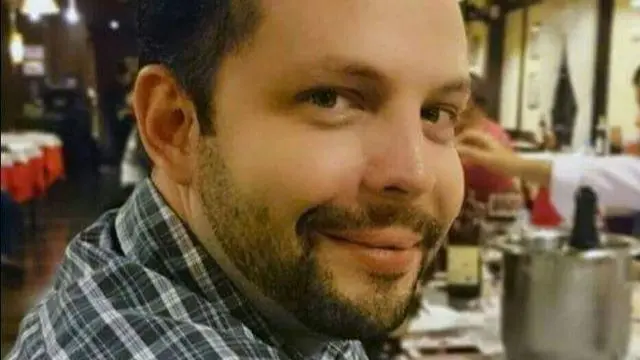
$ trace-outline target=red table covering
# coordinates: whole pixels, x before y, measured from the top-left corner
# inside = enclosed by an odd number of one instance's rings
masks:
[[[9,153],[2,153],[1,189],[8,191],[17,202],[25,202],[44,194],[52,184],[64,177],[64,166],[62,154],[62,144],[58,139],[49,134],[30,133],[26,134],[2,134],[3,144],[9,149]]]

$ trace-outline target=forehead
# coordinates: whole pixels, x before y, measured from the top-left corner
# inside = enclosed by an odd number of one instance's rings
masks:
[[[263,22],[247,50],[237,56],[270,70],[282,71],[316,65],[324,59],[343,59],[368,66],[397,81],[409,81],[427,84],[445,82],[468,75],[468,68],[464,28],[456,0],[333,0],[311,1],[289,0],[261,0],[264,13]]]

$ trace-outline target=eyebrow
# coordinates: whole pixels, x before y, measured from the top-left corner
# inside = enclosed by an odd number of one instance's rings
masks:
[[[346,61],[342,59],[330,57],[318,62],[319,66],[311,70],[304,68],[307,76],[322,78],[328,74],[335,74],[364,80],[369,82],[381,84],[390,87],[392,83],[391,79],[373,67],[362,62],[354,61]],[[471,91],[470,76],[462,76],[462,77],[446,81],[428,92],[429,98],[437,98],[460,94],[468,95]]]
[[[380,72],[373,67],[361,62],[341,59],[333,57],[329,57],[315,63],[318,66],[310,68],[304,67],[305,73],[309,76],[321,78],[329,74],[345,76],[378,83],[387,84],[391,84],[391,79]]]
[[[457,79],[450,81],[444,83],[431,92],[431,97],[445,97],[450,95],[459,94],[471,94],[471,87],[470,80],[467,76],[463,78]]]

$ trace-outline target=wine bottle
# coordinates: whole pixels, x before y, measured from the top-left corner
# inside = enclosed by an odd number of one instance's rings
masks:
[[[600,240],[597,226],[598,206],[597,194],[589,187],[580,187],[576,193],[574,219],[571,235],[569,241],[569,245],[573,248],[579,250],[588,250],[600,247]]]
[[[472,202],[467,201],[459,216],[454,222],[448,234],[447,261],[447,285],[446,289],[450,302],[465,301],[473,300],[479,298],[482,293],[482,272],[481,249],[480,238],[481,240],[481,225],[478,213],[473,207]]]

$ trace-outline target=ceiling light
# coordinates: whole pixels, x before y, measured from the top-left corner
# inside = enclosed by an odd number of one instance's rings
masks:
[[[25,57],[25,48],[23,38],[21,34],[17,31],[13,31],[10,36],[9,50],[11,61],[14,65],[19,64],[23,62]]]
[[[77,8],[75,0],[70,0],[68,8],[66,10],[64,15],[66,20],[68,24],[74,25],[78,23],[80,19],[80,15]]]
[[[25,0],[21,9],[21,12],[29,17],[34,22],[39,20],[42,16],[58,14],[60,10],[58,6],[54,0]]]

